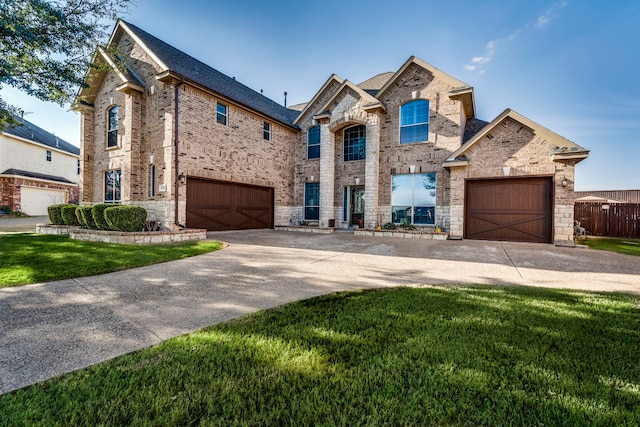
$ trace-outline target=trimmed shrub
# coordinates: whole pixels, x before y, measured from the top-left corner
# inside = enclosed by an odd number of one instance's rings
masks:
[[[104,216],[106,221],[112,230],[127,232],[134,232],[143,231],[147,216],[146,208],[138,206],[112,206],[104,210]]]
[[[61,207],[61,214],[64,224],[70,226],[79,226],[80,224],[76,215],[76,209],[79,207],[75,205],[66,205]]]
[[[82,227],[86,229],[97,229],[95,222],[92,215],[92,207],[88,206],[81,206],[76,209],[76,215]]]
[[[114,206],[110,204],[97,204],[92,207],[92,215],[94,222],[96,225],[97,229],[104,230],[111,230],[105,219],[104,215],[104,211],[108,208]]]
[[[56,204],[58,205],[54,205],[48,206],[47,211],[48,209],[48,215],[51,223],[55,225],[63,225],[65,224],[62,217],[61,210],[62,206],[68,206],[65,204]]]

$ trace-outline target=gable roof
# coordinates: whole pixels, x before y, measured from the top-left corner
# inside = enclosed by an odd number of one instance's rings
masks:
[[[319,110],[322,112],[330,110],[330,107],[333,102],[344,89],[349,88],[356,92],[366,102],[364,106],[365,108],[369,105],[382,105],[379,100],[348,80],[345,80],[341,85],[335,92]]]
[[[449,93],[450,98],[454,99],[458,98],[462,101],[465,113],[468,118],[475,117],[475,104],[473,92],[473,88],[469,85],[457,79],[437,68],[412,55],[379,90],[374,96],[379,99],[412,64],[414,64],[424,69],[438,79],[443,81],[453,88]]]
[[[567,139],[529,119],[511,109],[507,108],[490,123],[485,126],[456,151],[449,156],[445,161],[443,166],[447,167],[449,162],[455,162],[460,157],[464,155],[466,151],[494,129],[499,124],[508,117],[520,123],[528,128],[537,135],[556,145],[552,154],[553,160],[563,160],[574,159],[578,161],[588,157],[589,151]]]
[[[487,125],[490,123],[480,119],[474,118],[470,118],[466,121],[463,135],[462,144],[464,144],[468,141]]]
[[[165,74],[169,73],[185,81],[202,87],[224,98],[290,127],[295,127],[293,123],[299,112],[287,108],[270,99],[230,77],[209,66],[150,34],[136,26],[120,19],[117,23],[109,41],[109,45],[117,43],[123,32],[125,32],[134,39],[157,64],[161,70],[159,74]],[[134,70],[128,69],[124,72],[118,71],[120,78],[129,81],[135,74]],[[99,53],[104,54],[104,50],[99,49]],[[116,64],[110,64],[113,68]]]
[[[356,85],[366,92],[373,96],[375,96],[378,91],[394,76],[395,72],[385,72],[374,76]]]
[[[316,93],[313,97],[298,114],[293,123],[297,125],[297,124],[308,111],[311,107],[317,100],[320,96],[333,81],[337,82],[340,85],[345,81],[334,73],[329,77],[323,85]]]
[[[47,131],[21,117],[14,116],[16,120],[22,124],[14,127],[6,126],[2,131],[2,133],[15,136],[59,150],[67,152],[74,155],[79,155],[81,150],[77,147]]]

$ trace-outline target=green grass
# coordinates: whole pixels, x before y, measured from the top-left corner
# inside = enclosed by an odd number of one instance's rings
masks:
[[[0,397],[0,425],[107,425],[187,426],[194,425],[279,425],[375,426],[430,425],[590,425],[640,425],[640,298],[632,296],[507,287],[428,287],[336,294],[287,305],[166,341],[159,345]]]
[[[579,241],[580,244],[584,244],[594,249],[609,251],[630,255],[640,256],[640,239],[615,238],[601,237],[591,237],[587,239]]]
[[[167,245],[122,245],[79,241],[63,236],[27,234],[0,234],[0,288],[5,287],[79,277],[105,273],[198,255],[220,249],[221,243],[211,241],[189,242]]]

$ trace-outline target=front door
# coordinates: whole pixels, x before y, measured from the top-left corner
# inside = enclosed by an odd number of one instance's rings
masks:
[[[365,198],[365,191],[364,186],[355,186],[351,188],[350,212],[351,214],[351,225],[360,225],[359,221],[364,221]]]

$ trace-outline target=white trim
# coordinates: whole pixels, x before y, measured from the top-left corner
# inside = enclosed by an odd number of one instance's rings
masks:
[[[13,138],[22,142],[30,143],[37,146],[45,148],[46,150],[50,150],[73,157],[78,158],[80,157],[80,155],[69,152],[59,148],[54,147],[32,140],[31,140],[18,136],[4,132],[2,132],[2,135]]]
[[[80,184],[70,183],[66,183],[58,181],[49,180],[38,178],[29,177],[21,175],[9,174],[0,174],[0,178],[12,178],[28,180],[38,182],[53,183],[51,184],[62,185],[72,187],[78,187],[79,185]],[[27,186],[29,185],[24,185]]]

